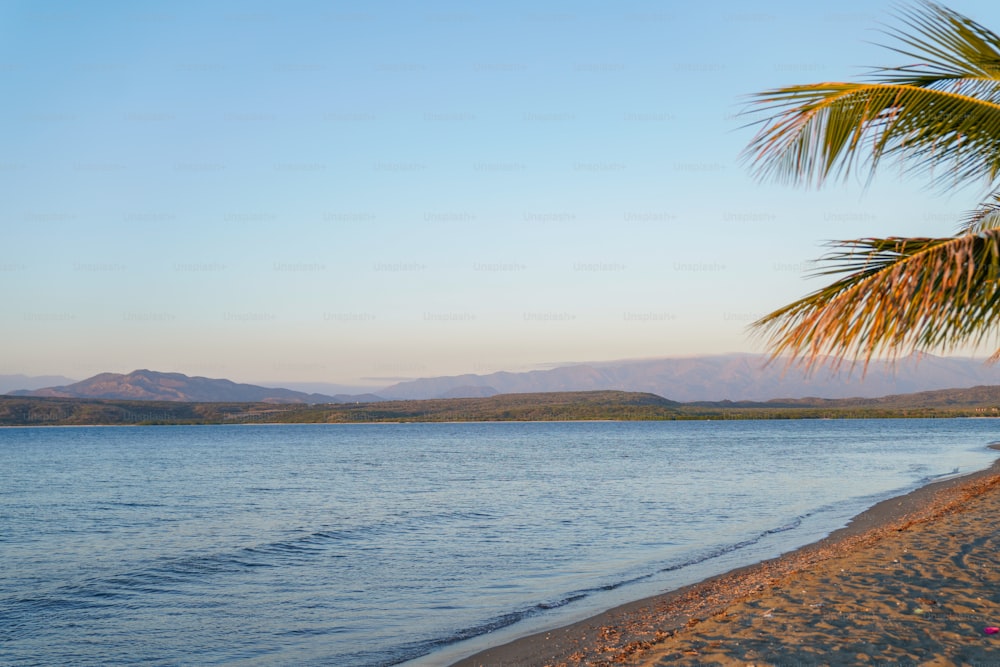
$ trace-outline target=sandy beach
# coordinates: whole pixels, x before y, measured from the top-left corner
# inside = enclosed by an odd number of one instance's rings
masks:
[[[1000,603],[1000,461],[986,471],[926,486],[912,493],[880,503],[822,541],[774,559],[707,580],[702,583],[619,607],[585,621],[493,648],[456,663],[456,667],[522,667],[602,665],[1000,665]]]

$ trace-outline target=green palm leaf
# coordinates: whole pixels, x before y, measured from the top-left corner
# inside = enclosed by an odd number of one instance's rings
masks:
[[[902,17],[905,29],[889,32],[900,44],[892,50],[917,61],[902,67],[875,69],[870,81],[792,86],[756,94],[753,109],[767,115],[743,154],[759,177],[819,185],[831,177],[866,171],[869,179],[884,160],[893,159],[910,173],[929,174],[933,183],[950,186],[983,181],[991,195],[960,222],[958,236],[942,238],[870,238],[835,242],[820,274],[840,276],[835,282],[758,320],[751,328],[766,337],[773,353],[803,360],[812,367],[822,359],[868,363],[876,355],[894,356],[924,348],[952,348],[967,343],[980,343],[1000,330],[1000,97],[1000,37],[960,14],[926,1]]]
[[[919,60],[916,64],[876,70],[871,81],[856,83],[823,83],[787,87],[763,92],[751,98],[754,111],[767,114],[760,130],[742,154],[754,167],[759,176],[820,184],[832,175],[844,175],[861,166],[871,174],[883,158],[896,157],[911,171],[938,173],[936,179],[946,186],[984,178],[992,184],[1000,174],[1000,37],[954,12],[927,2],[921,11],[912,12],[906,20],[915,34],[892,33],[903,45],[897,52]]]
[[[895,28],[887,33],[900,43],[900,47],[887,47],[898,53],[917,59],[917,63],[900,67],[878,69],[876,79],[888,83],[961,90],[968,94],[995,100],[996,87],[992,84],[1000,73],[997,36],[981,25],[947,8],[931,2],[923,2],[920,10],[900,15],[901,23],[909,27],[910,33]]]
[[[781,180],[822,182],[831,175],[846,174],[861,164],[871,172],[887,156],[898,157],[911,171],[928,171],[933,175],[937,167],[942,168],[936,178],[946,185],[984,177],[992,183],[1000,174],[1000,104],[952,92],[894,84],[826,83],[793,87],[762,94],[763,111],[776,112],[775,119],[754,138],[744,155],[757,166],[759,175]]]

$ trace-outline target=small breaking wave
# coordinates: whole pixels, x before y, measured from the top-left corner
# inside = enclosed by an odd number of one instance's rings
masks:
[[[291,538],[212,552],[157,558],[145,565],[138,564],[127,570],[60,585],[47,591],[33,591],[29,594],[15,595],[0,599],[0,625],[15,618],[23,618],[26,612],[49,614],[65,611],[95,609],[132,600],[144,599],[146,604],[153,604],[148,595],[167,595],[181,591],[190,585],[219,585],[217,578],[247,573],[259,569],[284,568],[313,565],[318,559],[345,558],[360,543],[364,543],[374,535],[423,530],[432,524],[452,521],[481,522],[495,518],[489,513],[453,511],[434,514],[409,513],[388,522],[366,524],[345,528],[326,527]]]
[[[465,628],[450,635],[398,647],[391,661],[371,664],[391,665],[415,659],[447,646],[505,628],[522,621],[584,600],[596,594],[612,591],[651,579],[660,574],[682,570],[757,544],[771,536],[795,530],[814,513],[806,513],[776,527],[765,530],[750,538],[733,543],[721,545],[700,553],[694,557],[634,576],[601,585],[576,590],[559,597],[496,616]]]

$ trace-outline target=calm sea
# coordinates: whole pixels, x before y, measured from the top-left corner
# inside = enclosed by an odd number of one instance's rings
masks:
[[[0,663],[24,665],[308,664],[333,665],[445,664],[486,645],[572,620],[813,542],[873,503],[946,475],[986,468],[997,455],[985,446],[998,439],[1000,421],[966,420],[753,421],[742,422],[425,424],[0,429]]]

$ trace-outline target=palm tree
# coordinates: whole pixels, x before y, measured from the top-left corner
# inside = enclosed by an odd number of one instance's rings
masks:
[[[953,236],[938,238],[866,238],[833,242],[830,253],[821,259],[817,275],[838,276],[833,283],[756,321],[751,329],[765,337],[774,356],[785,355],[810,367],[825,361],[868,364],[876,356],[894,357],[912,351],[981,343],[1000,329],[1000,37],[972,20],[930,1],[900,15],[905,28],[888,32],[900,42],[890,50],[916,60],[915,64],[874,70],[869,81],[791,86],[754,95],[752,110],[768,114],[743,155],[759,177],[819,185],[830,178],[866,171],[869,180],[881,163],[892,159],[908,173],[928,174],[935,185],[947,187],[985,180],[983,203],[955,221],[960,225]]]

